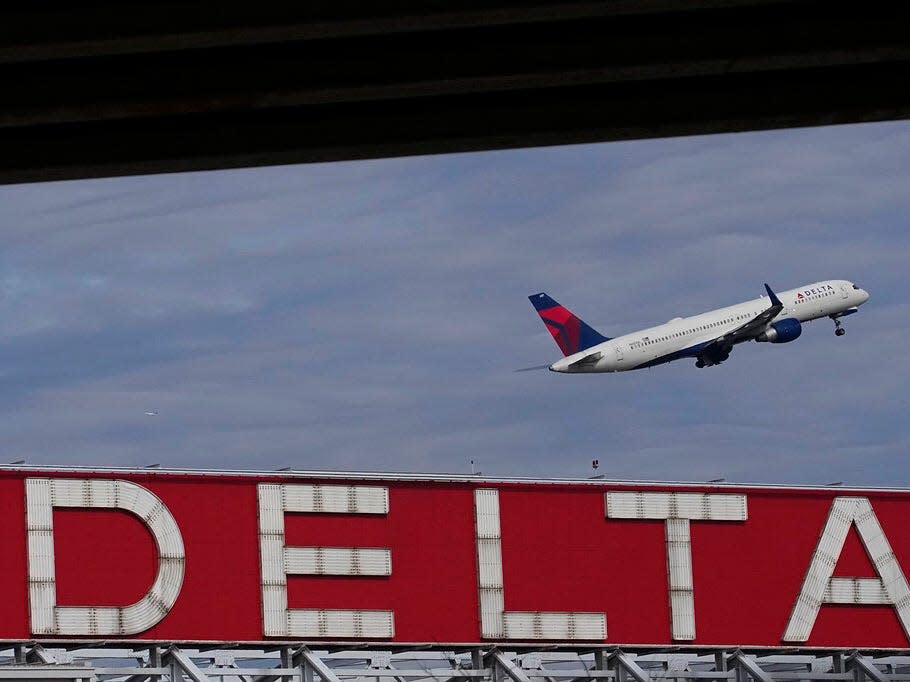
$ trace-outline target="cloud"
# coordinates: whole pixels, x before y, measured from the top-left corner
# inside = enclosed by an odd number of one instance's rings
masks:
[[[471,458],[489,475],[587,475],[595,457],[608,476],[789,482],[910,483],[899,463],[908,442],[900,407],[907,402],[908,369],[902,353],[908,318],[905,217],[910,207],[910,124],[895,123],[418,158],[1,187],[0,325],[0,425],[8,458],[47,463],[271,468],[280,466],[383,470],[468,471]],[[810,324],[798,342],[783,346],[748,344],[736,348],[729,363],[699,372],[688,361],[626,374],[584,377],[512,370],[554,360],[558,352],[524,296],[543,289],[611,336],[758,295],[764,280],[781,289],[828,277],[853,278],[873,293],[861,314],[847,319],[848,335],[836,340],[828,320]]]

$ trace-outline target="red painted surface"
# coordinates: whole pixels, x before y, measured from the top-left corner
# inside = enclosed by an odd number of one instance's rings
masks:
[[[145,486],[163,501],[179,525],[186,551],[186,576],[177,602],[163,621],[132,639],[262,641],[256,485],[261,482],[373,485],[389,487],[389,515],[286,514],[287,546],[390,547],[393,575],[386,577],[288,577],[290,608],[393,609],[397,642],[480,643],[473,495],[476,485],[500,489],[505,608],[509,611],[590,611],[606,613],[609,644],[672,644],[663,522],[606,519],[603,494],[608,490],[697,491],[746,494],[749,517],[745,522],[691,522],[691,529],[697,638],[692,645],[789,646],[780,641],[833,499],[838,496],[867,496],[906,575],[910,566],[910,492],[749,488],[723,490],[671,485],[642,488],[630,485],[604,484],[376,481],[159,473],[89,474],[14,470],[0,474],[0,639],[30,639],[24,481],[29,477],[119,478]],[[124,605],[139,600],[154,579],[157,553],[152,536],[136,517],[120,511],[56,509],[54,513],[58,604],[63,605]],[[891,606],[838,606],[822,606],[807,647],[906,648],[909,644]],[[853,529],[835,570],[836,576],[874,577],[875,571]]]
[[[91,605],[104,606],[115,606],[137,602],[150,588],[154,580],[157,566],[157,552],[154,540],[144,524],[133,515],[120,510],[74,509],[54,510],[54,532],[58,605],[65,606]],[[130,570],[124,570],[124,562]]]

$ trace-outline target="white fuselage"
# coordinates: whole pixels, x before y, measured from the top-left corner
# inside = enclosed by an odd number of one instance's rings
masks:
[[[763,297],[689,317],[675,319],[663,324],[612,339],[562,359],[550,366],[551,371],[564,372],[611,372],[624,371],[696,355],[698,348],[742,326],[770,307],[769,297]],[[844,314],[865,302],[869,296],[867,292],[846,280],[826,280],[776,294],[785,308],[771,322],[793,317],[802,323],[827,316]],[[603,356],[594,363],[583,366],[569,367],[574,363],[598,351]]]

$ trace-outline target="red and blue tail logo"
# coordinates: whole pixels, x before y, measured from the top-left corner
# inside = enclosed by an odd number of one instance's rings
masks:
[[[546,294],[541,292],[528,297],[564,355],[568,356],[586,349],[611,339],[602,335]]]

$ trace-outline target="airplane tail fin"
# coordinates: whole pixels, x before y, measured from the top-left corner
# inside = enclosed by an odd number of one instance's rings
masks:
[[[602,335],[553,299],[545,293],[541,292],[530,296],[529,299],[564,355],[568,356],[586,349],[611,339]]]

